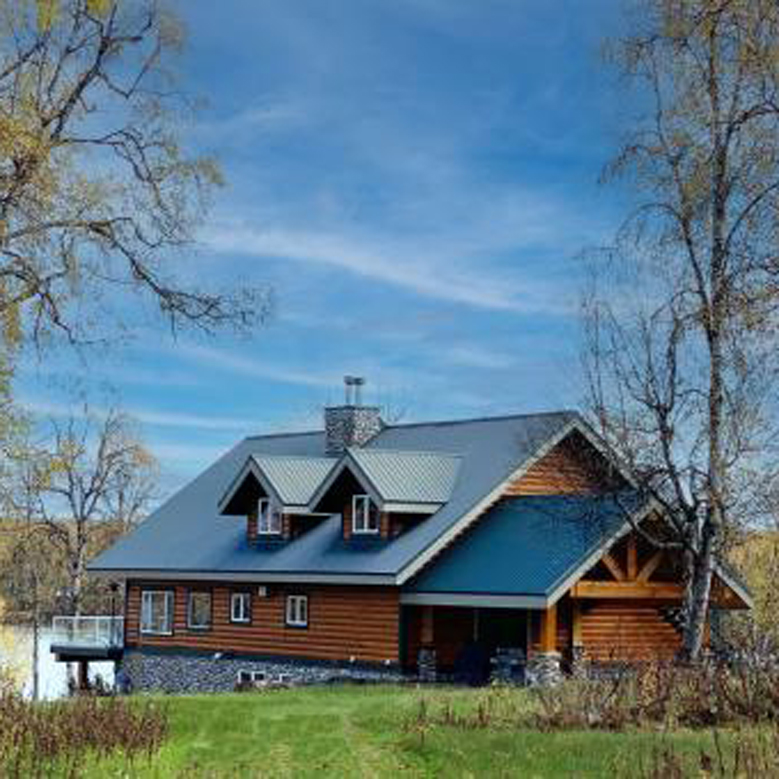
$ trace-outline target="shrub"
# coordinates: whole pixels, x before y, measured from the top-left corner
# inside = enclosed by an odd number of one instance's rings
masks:
[[[742,664],[731,666],[711,662],[689,666],[657,663],[618,670],[607,678],[568,681],[552,690],[539,689],[536,693],[540,706],[535,718],[537,727],[544,729],[562,729],[594,727],[613,730],[649,724],[662,724],[668,726],[702,727],[779,721],[779,671],[775,668]]]
[[[83,697],[47,703],[34,703],[23,698],[9,687],[0,685],[0,776],[12,778],[53,776],[76,777],[90,760],[118,755],[131,763],[138,758],[150,759],[159,749],[168,734],[167,711],[154,702],[129,702],[116,698]]]
[[[779,722],[779,668],[744,664],[732,666],[712,662],[691,666],[658,663],[614,668],[596,678],[570,679],[550,688],[536,688],[528,692],[502,686],[492,687],[478,693],[465,704],[450,700],[434,706],[421,703],[414,725],[417,730],[422,722],[466,729],[495,728],[528,728],[544,730],[600,729],[617,731],[630,727],[654,726],[699,728],[773,722]]]

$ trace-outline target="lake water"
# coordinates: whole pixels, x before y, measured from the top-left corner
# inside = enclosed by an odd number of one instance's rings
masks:
[[[32,677],[33,629],[25,626],[0,626],[0,666],[10,671],[27,696],[32,694]],[[41,699],[52,699],[67,695],[68,687],[67,663],[55,662],[55,657],[50,651],[52,632],[49,628],[42,628],[39,632],[39,694]],[[113,662],[90,662],[89,666],[90,676],[93,680],[99,674],[107,684],[113,684],[114,676]],[[72,673],[76,674],[76,669],[74,664]]]

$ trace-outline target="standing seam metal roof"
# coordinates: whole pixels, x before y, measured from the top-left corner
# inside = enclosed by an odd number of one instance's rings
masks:
[[[326,477],[335,464],[333,458],[297,457],[271,456],[264,455],[251,455],[253,460],[272,485],[284,505],[302,506],[307,505],[317,487]]]
[[[371,482],[385,502],[442,504],[449,500],[454,486],[462,459],[460,455],[430,452],[387,451],[376,449],[365,449],[351,448],[349,453]]]
[[[435,423],[387,426],[365,445],[364,452],[434,452],[448,457],[457,452],[462,459],[447,502],[428,518],[393,540],[358,548],[343,540],[338,517],[333,517],[285,545],[262,550],[247,546],[245,524],[235,517],[223,517],[218,512],[217,502],[250,456],[324,458],[325,439],[323,432],[246,438],[157,509],[134,532],[97,557],[89,567],[94,570],[115,571],[132,570],[225,573],[248,573],[256,576],[276,572],[319,575],[395,575],[429,547],[492,490],[537,453],[541,447],[581,418],[574,411],[542,414]]]
[[[499,595],[549,595],[556,585],[625,525],[625,507],[632,511],[639,506],[633,495],[623,495],[617,500],[609,496],[551,496],[528,496],[502,500],[454,544],[441,553],[435,564],[427,567],[405,587],[412,592],[468,594],[476,592]]]

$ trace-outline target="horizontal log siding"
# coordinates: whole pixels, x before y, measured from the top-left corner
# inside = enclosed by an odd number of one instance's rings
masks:
[[[511,484],[504,493],[509,496],[565,494],[587,494],[617,487],[617,478],[610,474],[607,461],[580,433],[572,433],[537,462],[522,476]]]
[[[353,657],[359,662],[398,662],[399,595],[396,589],[382,587],[338,587],[334,586],[298,587],[269,587],[269,597],[263,598],[256,596],[257,586],[219,585],[209,588],[199,584],[178,584],[174,587],[165,584],[132,582],[128,590],[126,613],[126,642],[131,646],[178,647],[208,651],[222,651],[287,656],[327,660],[348,660]],[[139,630],[141,589],[171,589],[175,590],[174,613],[174,633],[171,637],[142,635]],[[190,587],[194,590],[212,589],[212,626],[208,631],[187,629],[187,600]],[[307,628],[286,627],[285,622],[286,594],[304,594],[309,596],[309,624]],[[252,624],[234,624],[229,621],[230,594],[234,591],[252,591]]]
[[[656,605],[647,602],[615,601],[605,600],[583,607],[581,627],[582,643],[587,659],[600,662],[663,659],[672,659],[681,647],[681,635],[663,616]]]

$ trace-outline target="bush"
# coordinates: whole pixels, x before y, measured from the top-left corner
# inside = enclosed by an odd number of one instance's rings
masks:
[[[569,679],[551,688],[536,688],[528,692],[503,686],[491,687],[469,698],[466,704],[456,701],[447,701],[436,706],[422,701],[410,728],[418,731],[429,724],[449,726],[465,729],[533,729],[545,731],[595,729],[617,731],[632,727],[659,726],[668,729],[679,727],[701,728],[779,722],[779,668],[742,664],[731,666],[712,662],[691,666],[658,663],[614,668],[596,678]]]
[[[8,685],[0,685],[0,775],[12,779],[32,777],[77,777],[90,761],[118,755],[131,763],[138,758],[150,759],[160,748],[168,733],[167,710],[152,702],[129,702],[115,698],[82,697],[49,703],[34,703],[23,698]]]
[[[669,727],[684,726],[693,728],[779,721],[779,672],[776,668],[741,664],[733,666],[711,662],[689,666],[657,663],[621,669],[606,678],[585,680],[570,680],[553,689],[539,689],[536,694],[540,704],[539,711],[535,714],[536,726],[543,729],[599,728],[613,730],[649,724],[661,724]]]

